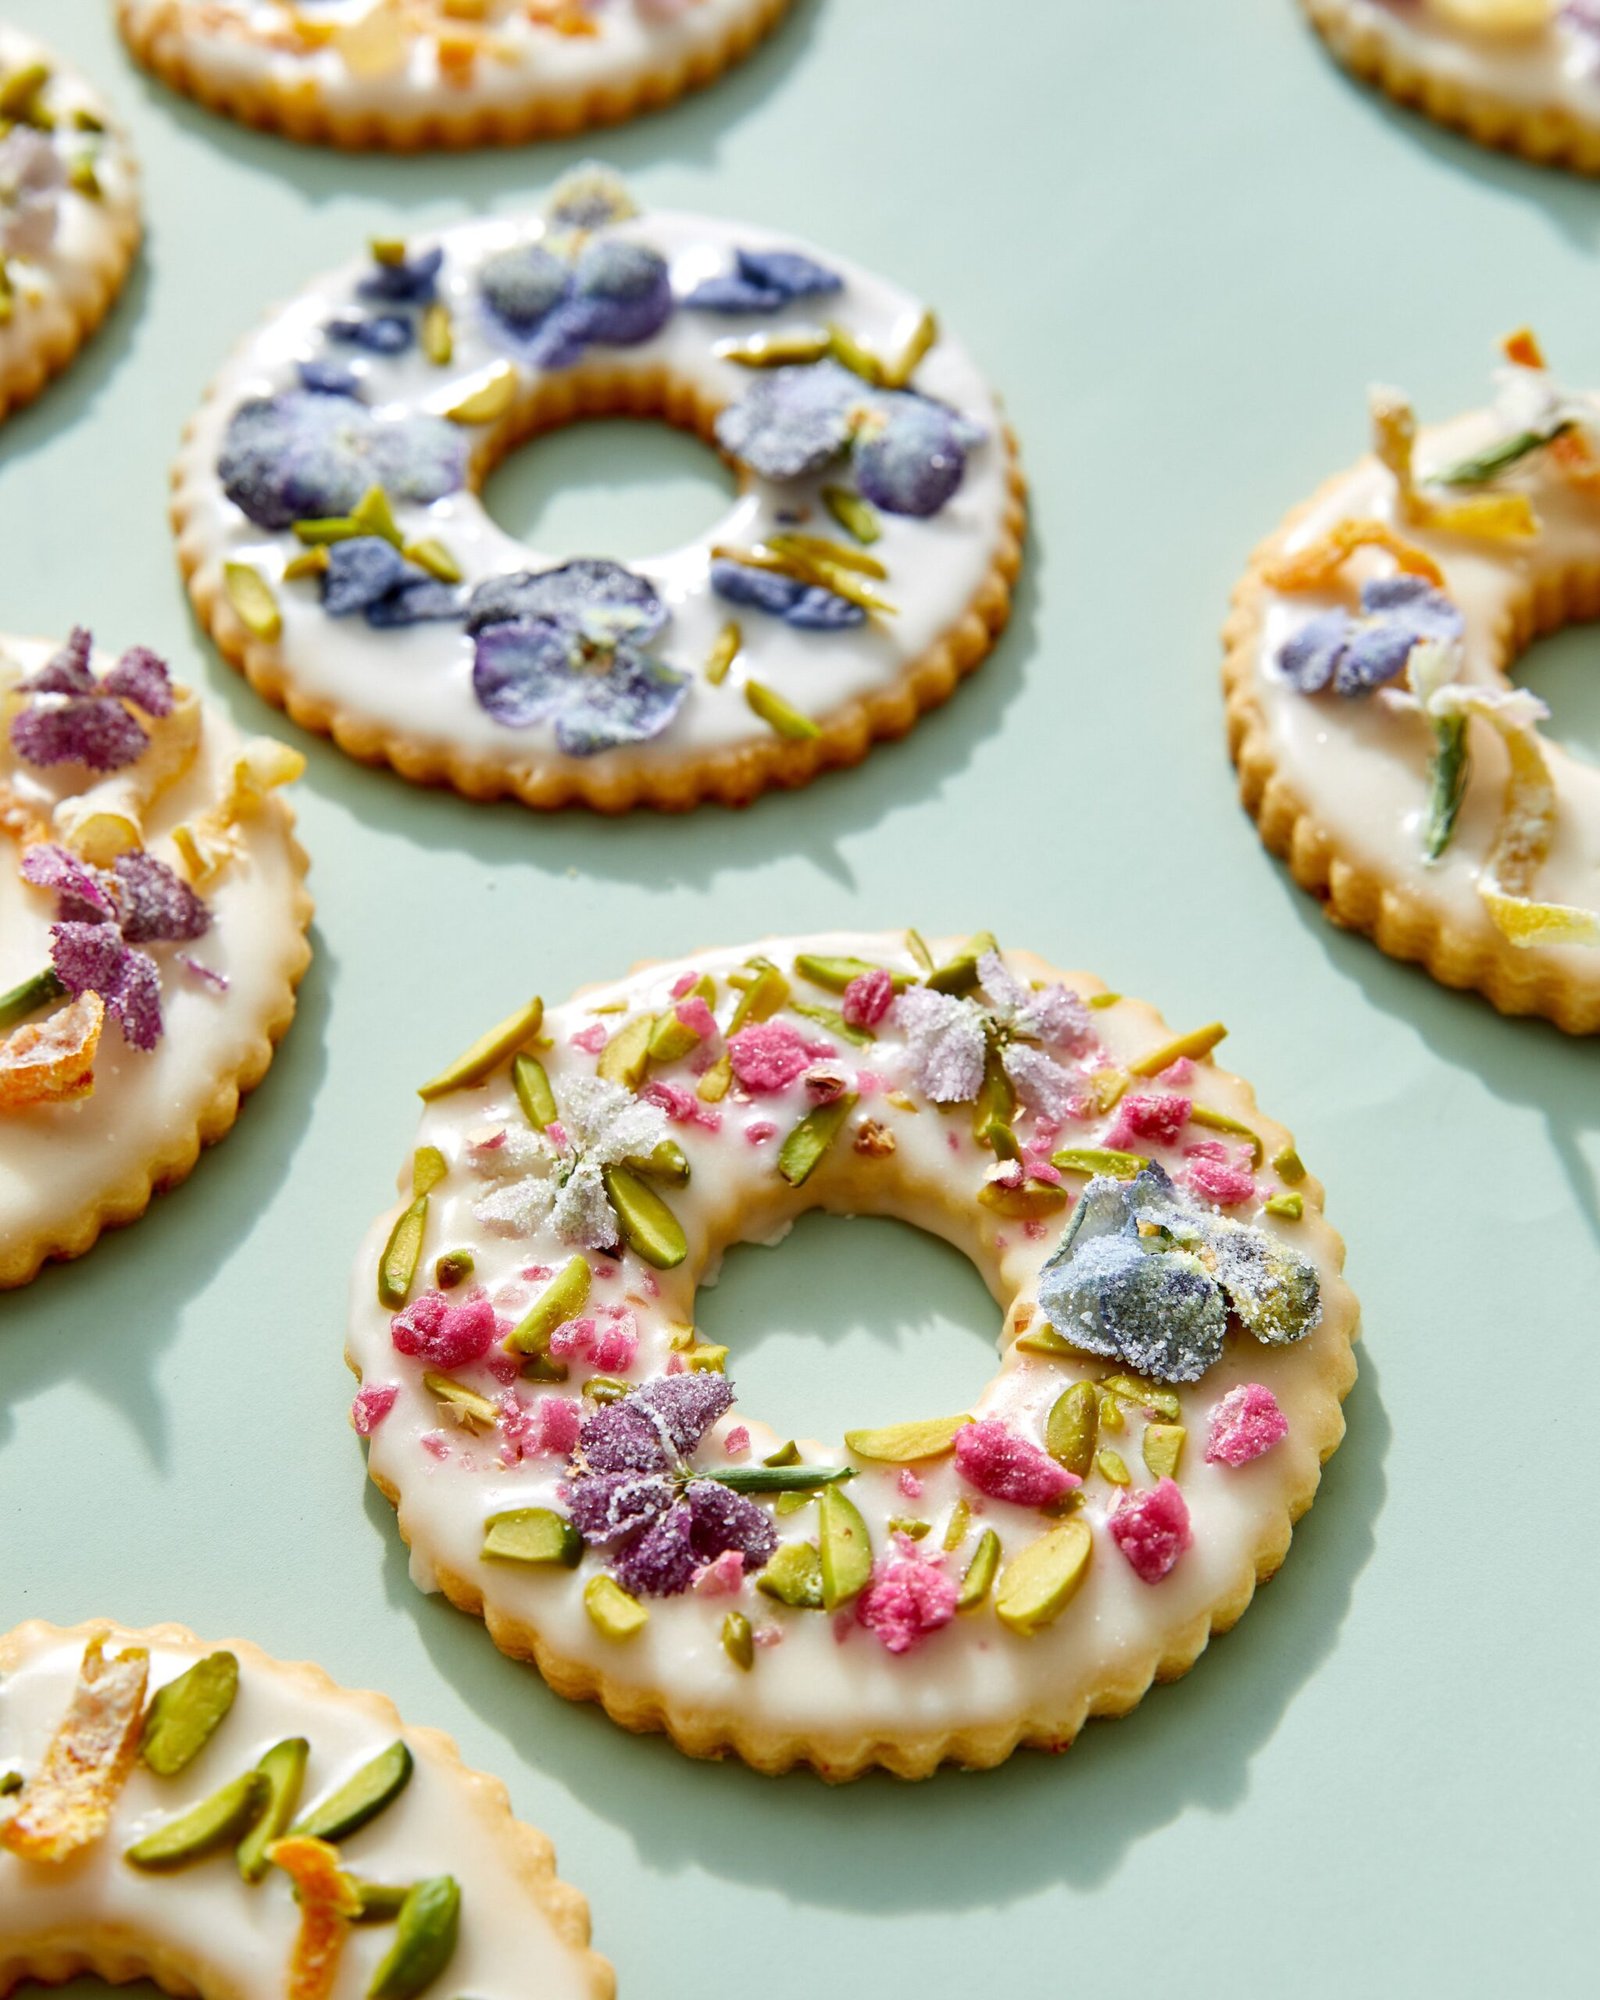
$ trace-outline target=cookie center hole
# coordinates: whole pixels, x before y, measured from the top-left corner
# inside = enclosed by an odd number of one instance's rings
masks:
[[[968,1409],[993,1368],[1000,1313],[972,1265],[957,1251],[926,1232],[882,1218],[843,1218],[812,1211],[777,1247],[744,1244],[729,1250],[718,1284],[696,1296],[699,1338],[729,1347],[727,1367],[742,1410],[786,1434],[832,1442],[847,1430],[952,1414]]]
[[[486,477],[482,502],[500,527],[526,545],[559,558],[572,555],[604,555],[625,563],[679,548],[706,535],[728,512],[737,492],[734,476],[716,453],[693,433],[663,420],[600,416],[543,433],[515,449]]]
[[[1583,761],[1600,766],[1600,673],[1596,667],[1594,629],[1572,628],[1541,640],[1514,668],[1514,679],[1548,704],[1552,716],[1541,732]]]

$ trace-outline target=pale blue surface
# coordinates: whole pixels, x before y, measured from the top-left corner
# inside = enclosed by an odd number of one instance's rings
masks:
[[[802,0],[787,30],[713,93],[600,140],[647,200],[748,216],[881,268],[938,303],[1006,393],[1035,491],[1035,537],[1014,631],[974,682],[899,748],[748,814],[606,823],[423,795],[314,741],[299,804],[319,902],[318,957],[291,1042],[233,1138],[139,1226],[0,1304],[0,1627],[28,1615],[182,1620],[389,1690],[412,1718],[446,1726],[554,1838],[630,2000],[830,1994],[1565,1995],[1587,1990],[1597,1756],[1593,1402],[1600,1096],[1594,1050],[1494,1015],[1332,931],[1259,849],[1224,758],[1214,635],[1244,555],[1290,504],[1362,449],[1364,385],[1393,379],[1439,415],[1479,398],[1498,334],[1530,317],[1571,377],[1600,376],[1600,189],[1489,157],[1369,98],[1328,66],[1287,0]],[[646,955],[807,925],[980,926],[1157,1001],[1177,1025],[1225,1016],[1228,1050],[1326,1182],[1367,1320],[1350,1436],[1281,1578],[1190,1678],[1057,1761],[1026,1755],[997,1773],[846,1789],[698,1765],[561,1701],[495,1653],[480,1627],[410,1589],[398,1537],[346,1427],[341,1298],[354,1241],[388,1194],[415,1117],[410,1085],[533,985],[554,996]],[[153,642],[253,728],[276,722],[189,624],[163,517],[166,463],[212,368],[259,311],[365,238],[529,199],[585,147],[414,161],[335,158],[244,134],[136,76],[95,0],[5,0],[6,11],[80,59],[130,116],[148,169],[151,246],[128,300],[72,375],[0,434],[0,627]],[[739,1252],[705,1319],[764,1408],[831,1425],[959,1403],[983,1379],[994,1314],[951,1255],[887,1227],[812,1222],[778,1253]],[[618,499],[619,551],[711,518],[719,474],[676,440],[639,454],[668,484]],[[614,469],[571,437],[535,447],[507,518],[531,521],[544,458],[593,490],[555,496],[548,519],[598,525]],[[1531,677],[1591,755],[1599,737],[1588,634],[1545,647]]]

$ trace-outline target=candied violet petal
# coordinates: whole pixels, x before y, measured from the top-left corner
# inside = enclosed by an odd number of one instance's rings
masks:
[[[415,326],[409,318],[394,313],[362,316],[344,316],[327,323],[326,332],[330,339],[340,344],[357,346],[367,351],[387,356],[393,356],[407,351],[415,342]]]
[[[374,266],[357,284],[357,294],[366,300],[427,305],[436,296],[438,275],[443,264],[444,252],[442,244],[412,257],[403,257],[396,262],[374,261]]]
[[[754,282],[735,271],[711,276],[697,286],[682,302],[686,309],[717,312],[730,315],[775,312],[786,303],[785,295],[777,289]]]
[[[56,844],[41,843],[29,847],[23,854],[19,872],[24,880],[57,896],[57,920],[96,923],[114,922],[118,911],[103,873]]]
[[[74,998],[87,990],[97,993],[120,1024],[125,1038],[132,1047],[147,1052],[156,1046],[162,1031],[159,970],[146,954],[128,948],[114,924],[61,922],[51,928],[51,956],[53,969]]]
[[[455,427],[430,415],[383,419],[349,396],[294,389],[243,403],[232,413],[218,461],[218,473],[227,495],[257,526],[281,530],[299,519],[348,515],[372,484],[382,484],[391,497],[426,504],[460,487],[465,471],[467,445]]]
[[[468,606],[467,629],[474,636],[486,626],[518,619],[542,619],[561,623],[595,645],[610,645],[624,638],[646,647],[664,628],[670,614],[650,580],[607,558],[578,558],[545,571],[516,573],[488,579],[474,589]]]
[[[1370,579],[1363,585],[1361,596],[1362,609],[1368,616],[1390,615],[1416,637],[1446,640],[1460,637],[1465,625],[1459,609],[1444,593],[1420,577],[1404,574]]]
[[[42,667],[19,683],[19,692],[67,695],[93,695],[99,688],[91,666],[92,636],[87,628],[75,625],[64,645]]]
[[[1207,1233],[1207,1244],[1216,1257],[1216,1274],[1240,1323],[1256,1338],[1268,1344],[1292,1343],[1306,1337],[1321,1320],[1320,1281],[1315,1267],[1270,1232],[1249,1224],[1219,1221]]]
[[[823,470],[847,448],[852,438],[852,413],[867,394],[860,379],[830,359],[818,363],[778,368],[762,373],[741,398],[720,412],[715,427],[717,441],[727,453],[763,476],[785,481]]]
[[[837,293],[844,283],[838,274],[798,252],[735,250],[735,270],[706,279],[683,302],[689,308],[727,313],[774,311],[795,300]]]
[[[796,579],[778,572],[757,568],[725,558],[715,558],[711,564],[710,578],[714,591],[725,600],[781,617],[787,613],[806,587]]]
[[[309,392],[355,399],[359,397],[359,381],[354,371],[345,365],[328,361],[312,359],[300,361],[298,371],[302,387]]]
[[[596,343],[624,346],[638,345],[654,336],[670,319],[674,306],[668,263],[658,252],[642,244],[613,239],[590,242],[576,261],[571,295],[553,316],[536,346],[535,361],[545,367],[562,367],[576,359],[585,346]]]
[[[619,1583],[634,1595],[665,1596],[677,1595],[687,1590],[699,1565],[692,1545],[692,1521],[688,1508],[679,1504],[663,1515],[642,1535],[624,1547],[613,1560],[612,1569]]]
[[[479,272],[479,287],[489,312],[513,332],[522,335],[533,333],[570,291],[573,276],[566,262],[539,243],[522,243],[508,247],[487,259]]]
[[[1342,609],[1333,609],[1314,616],[1289,636],[1278,650],[1278,665],[1293,687],[1304,695],[1319,692],[1329,685],[1354,629],[1353,621]]]
[[[675,1492],[671,1481],[657,1474],[625,1471],[587,1474],[573,1479],[567,1492],[570,1520],[587,1542],[597,1544],[609,1543],[648,1527],[672,1506]]]
[[[591,232],[635,216],[639,211],[621,175],[601,162],[583,161],[560,177],[546,205],[545,214],[550,223],[561,228]]]
[[[328,549],[329,563],[321,578],[322,606],[330,617],[348,616],[366,609],[404,582],[425,577],[425,573],[410,564],[388,540],[375,536],[360,536],[333,543]]]
[[[673,1448],[685,1457],[697,1447],[708,1430],[734,1403],[732,1384],[719,1374],[690,1372],[679,1376],[663,1376],[643,1385],[629,1397],[661,1424]]]
[[[131,702],[152,717],[159,719],[171,714],[175,705],[170,673],[166,663],[148,647],[135,646],[128,649],[106,675],[101,685],[104,694]]]
[[[886,512],[925,519],[938,513],[962,484],[966,461],[964,434],[955,413],[930,400],[906,391],[874,396],[871,417],[861,432],[854,459],[855,482],[862,496]]]
[[[732,1550],[742,1555],[746,1571],[764,1566],[777,1548],[778,1536],[770,1515],[754,1501],[713,1480],[695,1480],[687,1488],[683,1502],[691,1518],[693,1548],[698,1561],[704,1563]]]
[[[822,586],[806,586],[784,614],[785,622],[795,629],[829,631],[855,627],[865,622],[866,613],[862,606]]]
[[[147,852],[136,850],[120,854],[112,865],[122,893],[121,932],[130,944],[158,941],[191,942],[207,934],[213,918],[202,899],[169,866]]]
[[[556,718],[556,743],[566,755],[587,756],[624,745],[653,739],[670,725],[685,699],[691,677],[625,645],[617,647],[607,671],[575,675]]]
[[[67,763],[80,763],[94,772],[109,773],[137,762],[148,747],[150,738],[136,719],[115,699],[78,697],[51,708],[31,708],[13,719],[10,732],[11,745],[20,759],[41,768]]]
[[[454,620],[462,615],[465,603],[464,592],[437,579],[424,575],[400,584],[387,595],[365,608],[366,622],[375,629],[392,629],[421,623]]]
[[[565,629],[548,619],[521,619],[487,627],[477,637],[472,680],[476,700],[493,719],[508,727],[523,727],[551,716],[577,679],[571,658],[572,642]]]
[[[1387,622],[1357,628],[1334,665],[1333,688],[1335,693],[1347,697],[1364,695],[1394,678],[1403,671],[1417,637],[1400,623]]]

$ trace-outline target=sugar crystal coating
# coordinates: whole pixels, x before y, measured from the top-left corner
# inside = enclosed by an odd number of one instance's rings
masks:
[[[1110,1517],[1108,1525],[1112,1537],[1140,1580],[1154,1586],[1169,1574],[1193,1540],[1188,1507],[1179,1485],[1169,1477],[1163,1477],[1154,1488],[1125,1496]]]
[[[498,1324],[492,1302],[480,1291],[456,1303],[438,1291],[427,1291],[413,1300],[391,1320],[391,1337],[397,1351],[423,1360],[433,1367],[448,1371],[482,1359],[497,1338]]]
[[[780,1093],[806,1071],[814,1060],[815,1048],[792,1023],[777,1019],[750,1024],[729,1038],[728,1051],[735,1077],[745,1089],[755,1095]]]
[[[1237,1468],[1268,1452],[1288,1434],[1288,1422],[1272,1391],[1260,1383],[1239,1384],[1219,1400],[1212,1410],[1206,1453],[1207,1463],[1220,1463]]]
[[[958,1471],[968,1482],[987,1495],[1024,1507],[1043,1507],[1082,1483],[1078,1477],[998,1420],[988,1419],[963,1426],[955,1435],[955,1457]]]
[[[869,1583],[857,1601],[856,1616],[860,1624],[872,1631],[891,1654],[904,1655],[954,1619],[959,1590],[955,1581],[945,1574],[938,1558],[924,1557],[914,1541],[902,1535],[895,1537],[895,1553],[879,1562]]]

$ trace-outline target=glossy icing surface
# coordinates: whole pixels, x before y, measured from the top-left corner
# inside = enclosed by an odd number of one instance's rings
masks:
[[[1106,1532],[1124,1489],[1092,1468],[1077,1500],[1095,1547],[1085,1583],[1059,1619],[1030,1637],[1005,1628],[986,1603],[894,1654],[853,1616],[780,1605],[746,1581],[732,1594],[709,1594],[705,1578],[681,1595],[649,1596],[646,1629],[622,1642],[602,1635],[584,1611],[584,1587],[601,1565],[592,1547],[576,1571],[481,1558],[488,1517],[531,1505],[562,1511],[577,1459],[514,1443],[519,1424],[548,1398],[569,1401],[592,1369],[579,1355],[558,1387],[508,1377],[499,1347],[456,1376],[502,1406],[496,1426],[459,1429],[424,1380],[427,1361],[398,1352],[374,1276],[397,1210],[373,1225],[352,1274],[348,1353],[369,1397],[392,1402],[370,1427],[370,1472],[397,1501],[418,1585],[433,1589],[442,1575],[484,1597],[494,1629],[536,1634],[563,1668],[573,1663],[627,1695],[660,1689],[669,1715],[691,1731],[711,1715],[739,1733],[799,1736],[825,1754],[869,1737],[925,1738],[1025,1721],[1068,1735],[1108,1688],[1134,1699],[1175,1638],[1229,1599],[1241,1608],[1260,1557],[1286,1544],[1288,1517],[1309,1502],[1320,1458],[1337,1442],[1356,1307],[1338,1274],[1342,1251],[1307,1181],[1303,1220],[1267,1216],[1263,1204],[1285,1185],[1266,1163],[1234,1189],[1233,1217],[1262,1224],[1317,1269],[1323,1310],[1309,1338],[1270,1347],[1239,1334],[1201,1379],[1175,1389],[1188,1435],[1178,1476],[1193,1524],[1193,1544],[1159,1584],[1141,1582]],[[1069,1206],[1032,1220],[1003,1215],[977,1198],[996,1160],[974,1137],[972,1105],[935,1106],[918,1086],[914,1056],[891,1014],[862,1046],[789,1009],[773,1018],[799,1027],[860,1099],[814,1174],[796,1188],[776,1168],[777,1149],[815,1094],[802,1079],[777,1093],[733,1087],[708,1103],[694,1075],[725,1042],[720,1032],[684,1061],[652,1065],[645,1099],[681,1094],[669,1131],[692,1167],[688,1185],[660,1190],[685,1232],[688,1254],[676,1269],[653,1270],[631,1250],[588,1258],[595,1277],[584,1314],[638,1340],[631,1364],[607,1369],[629,1385],[674,1373],[693,1350],[694,1295],[733,1241],[776,1241],[806,1208],[895,1216],[943,1236],[973,1260],[1003,1312],[1000,1368],[968,1408],[1036,1445],[1063,1390],[1116,1372],[1117,1362],[1015,1345],[1036,1321],[1039,1272],[1061,1240]],[[574,1248],[548,1220],[521,1231],[480,1206],[515,1175],[496,1155],[528,1139],[505,1063],[479,1084],[438,1098],[425,1108],[418,1144],[439,1148],[449,1170],[430,1196],[418,1292],[442,1253],[467,1248],[504,1328],[519,1320]],[[1050,1524],[1036,1509],[984,1494],[944,1455],[908,1467],[863,1461],[835,1441],[802,1440],[805,1465],[856,1467],[846,1489],[881,1559],[894,1548],[891,1519],[928,1523],[917,1551],[959,1580],[984,1529],[997,1530],[1007,1560]],[[546,1014],[539,1050],[559,1107],[576,1081],[595,1072],[595,1045],[703,974],[716,981],[713,1013],[726,1030],[746,950],[704,952],[593,990]],[[1288,1137],[1256,1111],[1246,1086],[1202,1061],[1145,1084],[1121,1070],[1170,1039],[1152,1009],[1121,998],[1086,1013],[1093,1027],[1062,1063],[1084,1093],[1115,1074],[1136,1093],[1181,1091],[1260,1134],[1269,1161]],[[1207,1423],[1224,1393],[1252,1381],[1269,1386],[1288,1420],[1285,1440],[1248,1466],[1207,1463]],[[897,936],[847,934],[769,941],[756,948],[792,979],[794,1001],[839,1004],[790,968],[796,953],[855,955],[916,981],[919,965]],[[695,1463],[759,1463],[785,1443],[781,1412],[753,1412],[736,1403],[707,1436]],[[1120,1114],[1076,1100],[1081,1116],[1016,1113],[1023,1148],[1104,1145]],[[1171,1144],[1140,1144],[1182,1183],[1209,1149],[1243,1159],[1241,1138],[1186,1122]],[[1140,1455],[1145,1413],[1136,1406],[1099,1440],[1122,1455],[1135,1490],[1156,1483]],[[720,1640],[730,1608],[755,1627],[754,1667],[742,1672]],[[775,1519],[782,1540],[818,1536],[814,1500]],[[1036,986],[1060,976],[1017,952],[1006,964]],[[955,1414],[923,1408],[907,1383],[905,1421]],[[1088,1175],[1058,1173],[1063,1202],[1075,1201]],[[1072,975],[1068,987],[1092,995],[1100,983]],[[738,1349],[724,1364],[737,1393]],[[936,960],[959,944],[932,941]]]
[[[729,515],[691,545],[629,565],[657,591],[670,618],[653,651],[690,682],[673,720],[658,736],[582,758],[583,766],[673,768],[774,736],[746,701],[746,686],[758,680],[804,716],[821,723],[856,699],[895,685],[965,615],[1007,536],[1008,472],[995,396],[956,339],[941,336],[916,371],[915,388],[981,428],[958,489],[929,519],[882,512],[872,553],[895,611],[844,631],[798,630],[779,618],[728,603],[710,588],[713,547],[752,548],[801,519],[811,534],[841,536],[819,500],[836,471],[779,482],[746,471]],[[240,348],[222,371],[192,428],[174,475],[181,537],[193,589],[215,588],[224,562],[251,564],[277,593],[284,627],[273,648],[293,691],[364,729],[458,757],[479,771],[510,773],[567,762],[549,720],[508,727],[474,699],[474,645],[458,622],[374,631],[358,617],[329,618],[313,581],[284,582],[284,568],[302,549],[290,532],[264,533],[226,497],[216,469],[232,417],[241,404],[292,386],[300,363],[327,354],[326,325],[350,306],[367,266],[352,265],[309,287]],[[592,346],[573,369],[552,373],[516,361],[518,403],[499,425],[468,438],[475,458],[466,486],[428,504],[393,503],[406,540],[433,538],[450,550],[468,586],[516,571],[544,570],[586,551],[533,551],[497,526],[471,487],[502,450],[494,431],[518,436],[519,413],[565,379],[599,378],[609,403],[626,404],[629,383],[682,385],[705,417],[751,390],[759,372],[721,358],[723,345],[838,321],[880,354],[897,355],[916,334],[924,308],[889,282],[827,256],[844,289],[821,300],[804,299],[754,320],[683,307],[693,288],[730,267],[736,249],[804,249],[761,230],[690,215],[649,214],[614,224],[606,238],[651,247],[668,261],[677,307],[657,335],[634,347]],[[395,357],[347,355],[365,398],[383,417],[450,410],[511,359],[505,337],[483,308],[476,285],[486,259],[512,245],[548,241],[549,225],[534,218],[487,221],[445,230],[438,291],[454,322],[454,353],[446,366],[432,364],[417,346]],[[730,616],[741,624],[743,645],[727,677],[715,685],[702,670]],[[436,239],[420,239],[407,248],[416,257]]]
[[[312,1806],[402,1737],[416,1760],[412,1777],[399,1797],[340,1847],[342,1864],[366,1880],[403,1885],[442,1873],[454,1876],[462,1892],[461,1929],[447,1978],[483,2000],[581,1999],[602,1989],[597,1967],[558,1924],[540,1891],[548,1874],[541,1841],[510,1820],[500,1786],[462,1768],[447,1740],[428,1730],[407,1728],[382,1698],[340,1690],[315,1668],[282,1665],[240,1645],[241,1676],[234,1706],[193,1764],[174,1777],[161,1777],[136,1764],[104,1837],[63,1865],[26,1861],[0,1848],[0,1965],[34,1947],[147,1945],[172,1954],[234,2000],[282,2000],[299,1918],[288,1880],[274,1870],[256,1886],[243,1882],[227,1850],[173,1873],[140,1872],[121,1858],[129,1846],[250,1768],[272,1745],[301,1736],[311,1745],[302,1801]],[[0,1769],[30,1775],[72,1698],[85,1638],[35,1624],[0,1640]],[[152,1634],[112,1630],[107,1655],[126,1645],[150,1644],[150,1696],[213,1649],[169,1627]],[[350,1930],[330,2000],[357,2000],[394,1938],[392,1926],[377,1923]]]

